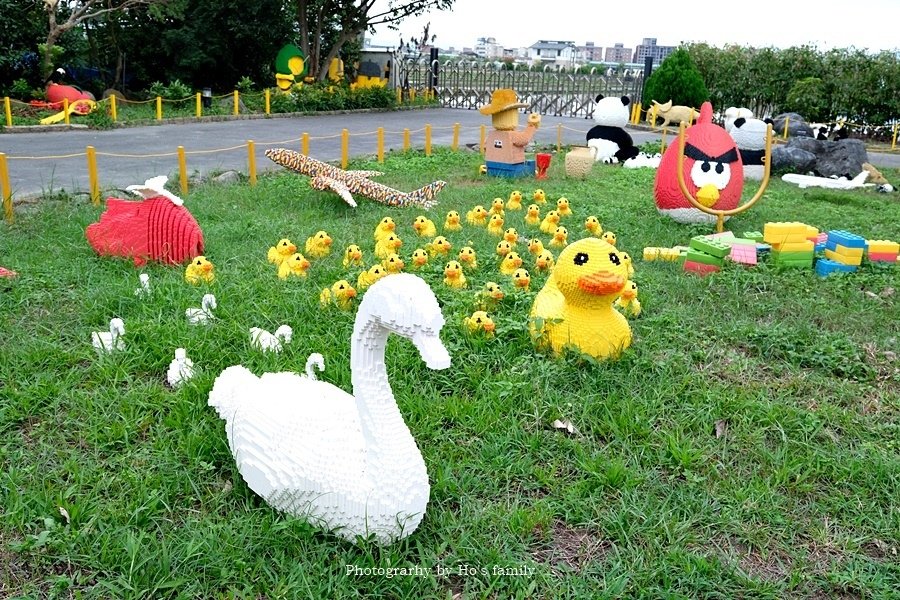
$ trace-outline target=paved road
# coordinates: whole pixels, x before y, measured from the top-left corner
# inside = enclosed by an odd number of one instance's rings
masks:
[[[275,146],[288,146],[300,149],[300,137],[306,131],[310,136],[310,155],[321,160],[331,161],[340,159],[340,131],[346,127],[350,133],[350,152],[352,156],[374,155],[376,151],[376,128],[385,127],[385,148],[402,149],[404,127],[410,129],[412,147],[424,148],[424,124],[432,124],[432,144],[446,146],[451,145],[454,122],[461,125],[460,144],[478,144],[481,125],[490,125],[489,119],[472,110],[436,108],[378,113],[360,113],[210,122],[196,122],[116,129],[105,131],[78,129],[28,133],[7,133],[0,135],[0,152],[6,153],[14,199],[55,191],[83,192],[89,189],[85,150],[90,145],[96,149],[101,190],[121,189],[160,174],[165,174],[175,181],[178,176],[177,146],[186,148],[188,173],[230,170],[248,171],[247,140],[254,140],[257,169],[261,171],[279,168],[264,157],[264,149]],[[562,125],[562,144],[584,145],[584,133],[593,125],[587,119],[545,116],[535,139],[538,144],[556,144],[558,125]],[[870,160],[877,166],[900,167],[900,155],[870,153]],[[657,133],[631,129],[635,144],[660,140]],[[61,158],[30,158],[50,156]]]

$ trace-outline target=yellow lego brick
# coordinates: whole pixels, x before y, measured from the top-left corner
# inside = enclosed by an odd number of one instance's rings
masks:
[[[861,265],[862,257],[850,257],[825,248],[825,254],[826,258],[845,265],[855,265],[857,266]]]
[[[782,252],[806,252],[813,251],[815,245],[812,241],[806,240],[800,241],[793,241],[778,243],[773,242],[771,245],[775,249]]]
[[[844,246],[840,244],[836,244],[834,252],[850,258],[861,258],[864,252],[862,248],[851,248]]]
[[[879,254],[883,253],[890,254],[895,254],[900,253],[900,245],[899,243],[887,240],[867,240],[868,253],[875,253]]]
[[[645,247],[643,250],[643,257],[645,261],[652,261],[657,259],[660,255],[661,248],[655,247]]]

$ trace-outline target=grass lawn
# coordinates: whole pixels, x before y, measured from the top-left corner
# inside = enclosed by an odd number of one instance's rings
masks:
[[[811,270],[731,267],[706,279],[686,274],[674,263],[641,261],[643,247],[683,244],[712,228],[681,226],[659,216],[652,201],[653,171],[597,165],[588,181],[567,180],[558,155],[543,186],[549,198],[568,197],[576,215],[562,219],[577,240],[585,217],[594,213],[634,258],[643,314],[633,322],[634,343],[619,361],[603,363],[572,356],[554,360],[531,349],[527,313],[545,278],[533,271],[532,292],[516,292],[496,269],[495,238],[471,225],[447,235],[456,250],[470,243],[480,258],[467,291],[443,286],[440,262],[421,273],[436,291],[447,323],[441,335],[454,360],[449,371],[429,371],[409,342],[391,337],[385,362],[398,404],[424,456],[432,487],[429,509],[418,531],[394,546],[353,545],[273,510],[247,488],[227,447],[224,423],[206,403],[213,381],[224,368],[240,362],[256,373],[302,369],[310,352],[324,353],[327,367],[321,378],[350,391],[349,340],[354,314],[319,307],[319,291],[339,278],[357,279],[340,265],[343,247],[357,242],[372,265],[374,225],[386,214],[397,220],[404,260],[420,245],[410,224],[422,210],[388,208],[364,199],[352,210],[333,194],[311,190],[307,179],[287,172],[262,177],[257,186],[199,187],[184,198],[206,234],[206,255],[216,264],[216,283],[195,287],[184,282],[181,268],[150,265],[152,297],[136,298],[139,271],[127,260],[96,257],[83,234],[102,211],[81,198],[51,199],[18,211],[15,226],[0,225],[0,264],[20,274],[0,285],[0,596],[39,598],[600,598],[895,598],[900,596],[900,363],[897,358],[900,318],[898,266],[821,279]],[[774,179],[760,204],[727,224],[733,231],[761,230],[766,221],[802,221],[822,229],[847,229],[870,239],[900,239],[900,205],[895,194],[802,190]],[[449,209],[464,211],[521,188],[527,205],[538,182],[481,179],[478,154],[438,149],[430,159],[419,152],[389,154],[385,165],[356,160],[352,167],[387,171],[380,181],[408,191],[439,177],[451,182],[428,215],[440,228]],[[314,261],[307,279],[278,280],[265,252],[283,236],[299,244],[321,228],[335,239],[333,255]],[[468,336],[462,321],[473,309],[474,290],[489,280],[503,281],[508,295],[492,314],[498,326],[495,339]],[[280,354],[263,354],[250,348],[247,329],[256,325],[272,331],[285,322],[294,328],[294,341]],[[90,344],[92,330],[104,330],[114,315],[125,320],[127,350],[100,358]],[[174,392],[164,380],[175,347],[185,347],[199,374]],[[191,327],[183,314],[209,291],[219,300],[214,326]],[[405,568],[414,574],[366,574],[365,568]],[[552,429],[554,419],[571,420],[575,436]],[[526,233],[521,213],[507,213],[507,225]],[[900,172],[887,170],[896,185]]]

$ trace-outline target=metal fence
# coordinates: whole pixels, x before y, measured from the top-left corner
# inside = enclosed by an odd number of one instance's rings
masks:
[[[573,73],[547,66],[540,70],[529,70],[525,68],[508,68],[504,65],[471,61],[409,61],[397,60],[395,72],[395,86],[419,90],[430,89],[434,83],[435,94],[444,108],[476,109],[489,103],[492,91],[499,88],[510,88],[516,91],[520,101],[529,104],[531,110],[545,115],[592,118],[594,99],[599,93],[605,96],[627,96],[634,102],[640,102],[643,83],[643,72],[615,74],[604,68],[591,69],[590,73]]]

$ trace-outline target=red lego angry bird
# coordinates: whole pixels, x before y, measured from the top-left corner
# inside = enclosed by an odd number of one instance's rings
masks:
[[[735,142],[722,127],[712,123],[712,105],[708,101],[702,105],[697,123],[685,130],[685,144],[683,168],[686,187],[697,201],[707,207],[717,210],[731,210],[739,206],[743,185],[743,165]],[[655,202],[660,213],[665,214],[681,223],[715,223],[716,217],[698,210],[683,195],[678,185],[677,171],[679,144],[676,139],[664,153],[657,172],[654,189]]]

